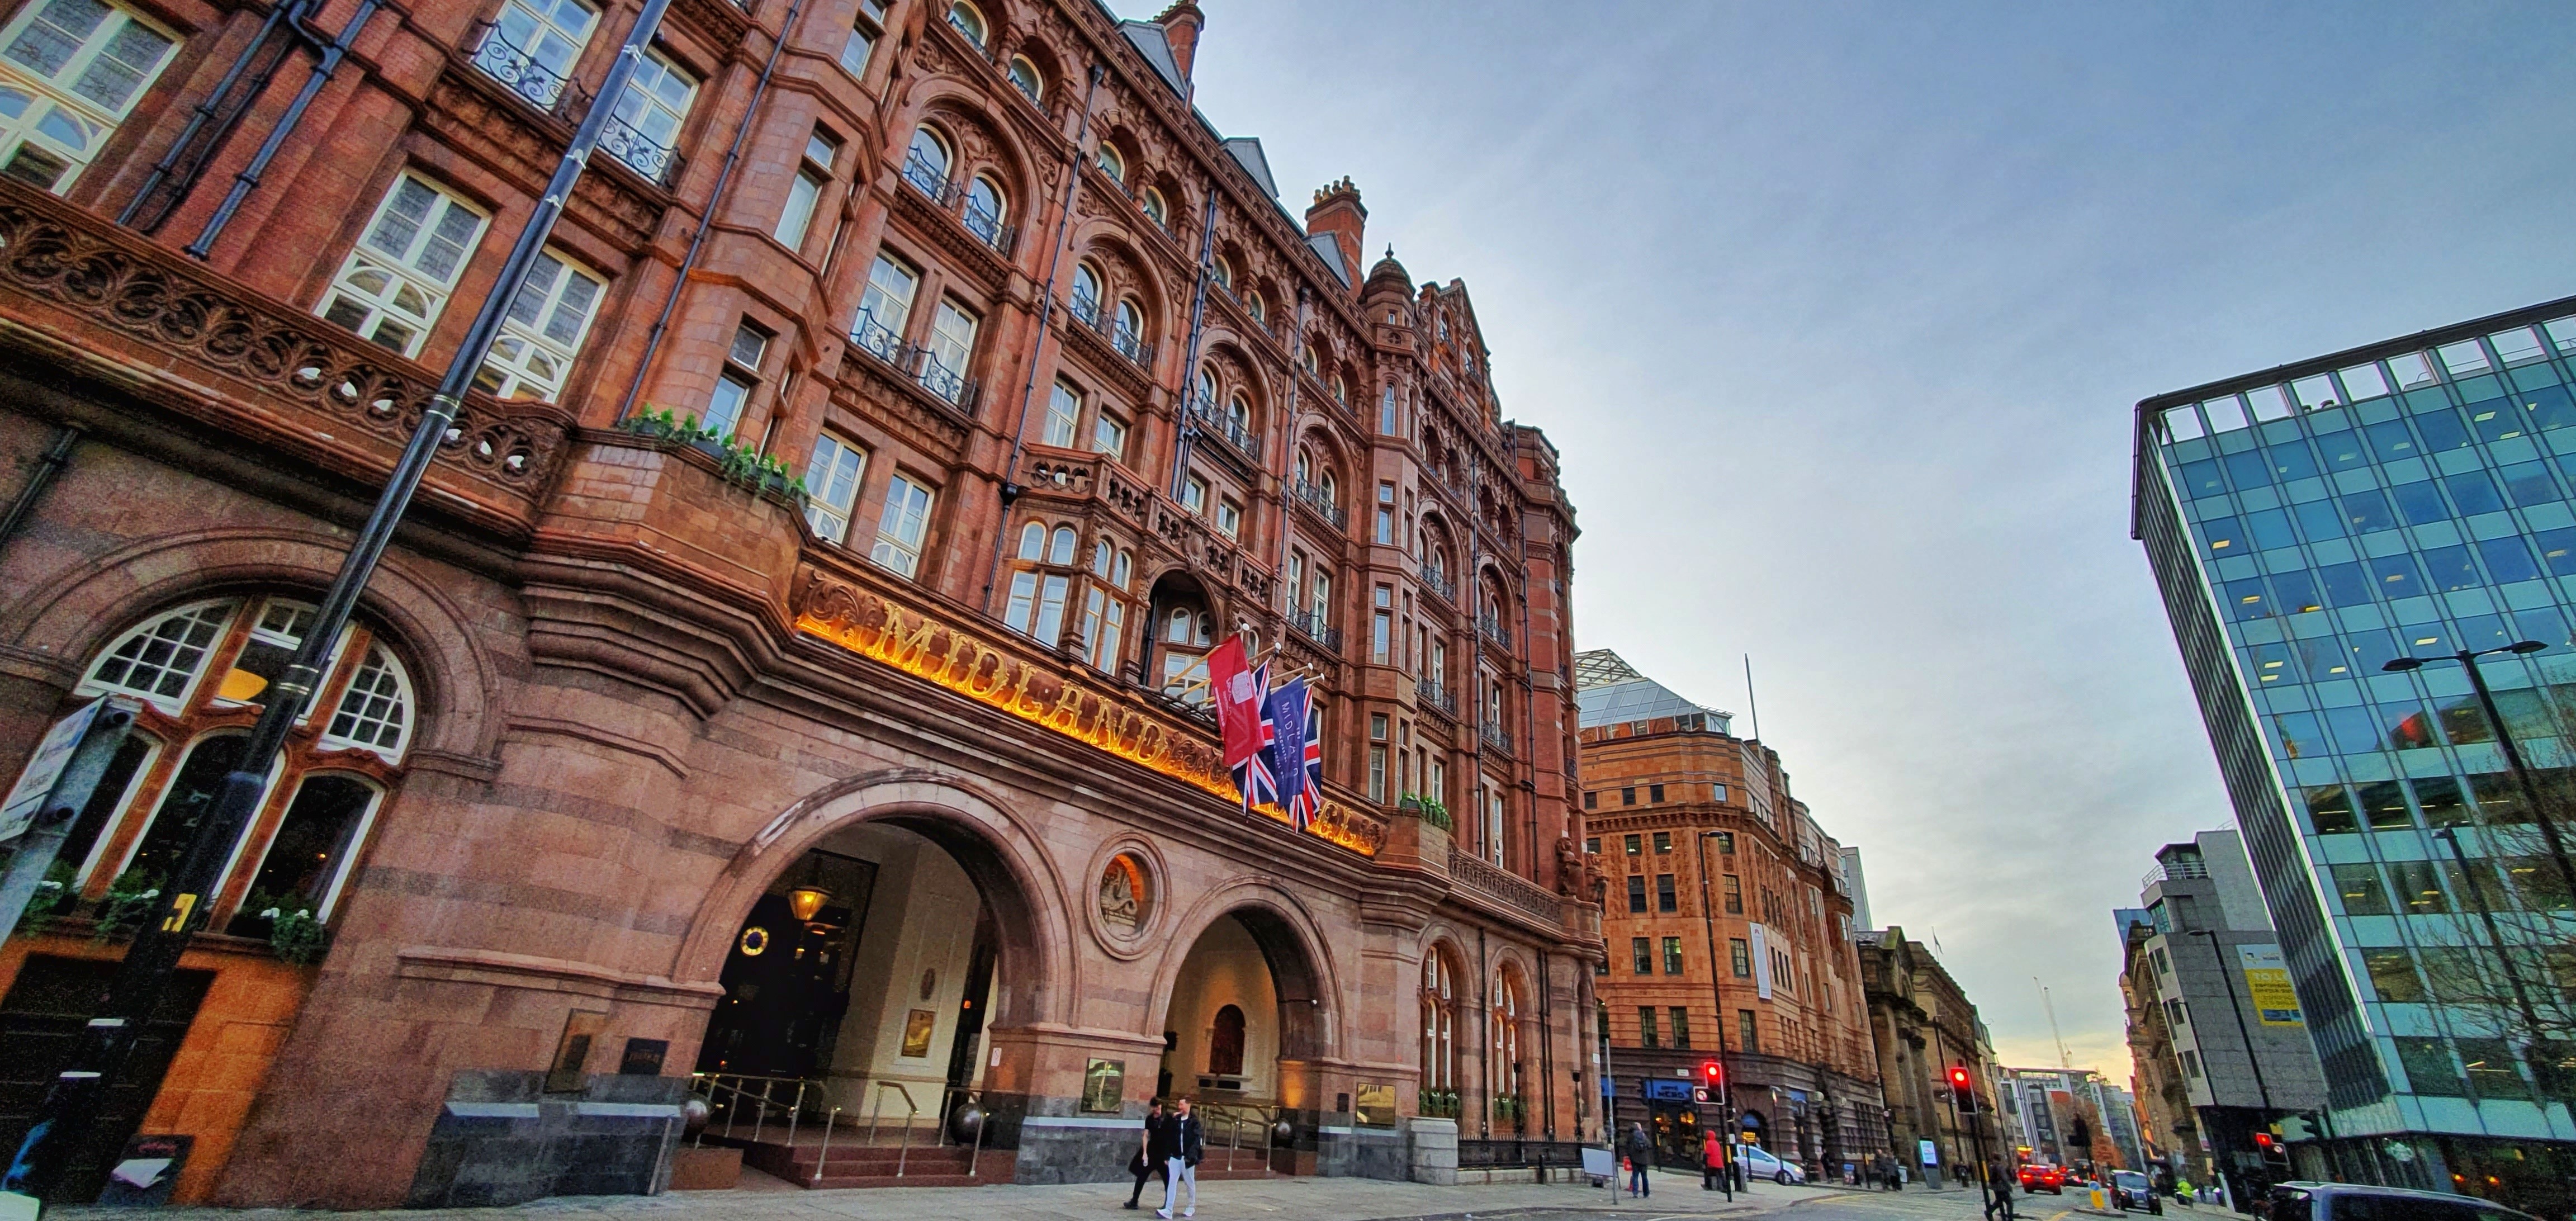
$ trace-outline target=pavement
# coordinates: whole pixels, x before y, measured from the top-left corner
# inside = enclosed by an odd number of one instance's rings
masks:
[[[1592,1221],[1781,1215],[1789,1221],[1970,1221],[1980,1216],[1975,1189],[1892,1193],[1845,1187],[1755,1184],[1729,1202],[1718,1192],[1702,1192],[1696,1175],[1660,1171],[1646,1200],[1576,1184],[1500,1184],[1445,1187],[1364,1179],[1287,1177],[1202,1184],[1198,1217],[1205,1221],[1276,1218],[1304,1221]],[[970,1218],[974,1221],[1112,1221],[1152,1217],[1159,1183],[1149,1184],[1149,1205],[1132,1214],[1122,1209],[1126,1184],[994,1185],[966,1188],[885,1188],[806,1190],[746,1168],[743,1185],[731,1190],[642,1196],[555,1197],[504,1208],[333,1213],[279,1209],[158,1208],[154,1221],[680,1221],[918,1221],[922,1218]],[[2059,1221],[2089,1213],[2051,1198],[2018,1200],[2022,1221]],[[46,1210],[49,1221],[132,1221],[132,1211],[73,1205]]]

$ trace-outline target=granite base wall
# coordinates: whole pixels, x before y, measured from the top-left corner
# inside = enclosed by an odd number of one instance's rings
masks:
[[[1009,1127],[1018,1155],[1014,1181],[1021,1183],[1133,1182],[1127,1168],[1141,1138],[1144,1105],[1130,1102],[1125,1108],[1133,1114],[1117,1115],[1079,1112],[1080,1099],[1045,1096],[1026,1096],[1021,1113]]]
[[[543,1072],[471,1070],[456,1072],[407,1197],[407,1206],[425,1208],[511,1205],[553,1195],[647,1195],[660,1193],[667,1185],[671,1153],[680,1139],[687,1080],[678,1077],[592,1075],[579,1093],[545,1094]]]
[[[1321,1128],[1315,1136],[1317,1174],[1329,1177],[1354,1177],[1408,1182],[1412,1177],[1411,1148],[1405,1133],[1394,1128]]]
[[[1409,1175],[1413,1181],[1436,1185],[1455,1185],[1458,1180],[1458,1128],[1455,1120],[1416,1118],[1409,1122],[1406,1133]]]

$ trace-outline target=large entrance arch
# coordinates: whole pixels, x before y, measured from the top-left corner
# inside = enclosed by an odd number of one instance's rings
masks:
[[[1306,934],[1280,910],[1258,903],[1231,907],[1206,924],[1181,961],[1168,993],[1163,1028],[1166,1049],[1157,1068],[1157,1095],[1194,1097],[1212,1146],[1205,1168],[1292,1173],[1313,1170],[1313,1120],[1318,1104],[1317,1062],[1330,1053],[1329,991]]]

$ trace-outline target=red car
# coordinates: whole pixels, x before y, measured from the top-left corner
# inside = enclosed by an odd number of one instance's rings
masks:
[[[2062,1168],[2052,1165],[2035,1163],[2022,1166],[2019,1172],[2019,1184],[2025,1194],[2044,1190],[2053,1194],[2064,1195],[2065,1173]]]

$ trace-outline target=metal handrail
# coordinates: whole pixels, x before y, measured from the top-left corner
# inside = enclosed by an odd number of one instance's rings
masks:
[[[901,1082],[877,1081],[874,1085],[869,1144],[873,1147],[882,1109],[883,1091],[893,1089],[905,1100],[908,1110],[895,1178],[904,1177],[908,1155],[910,1134],[918,1113],[918,1105]]]

